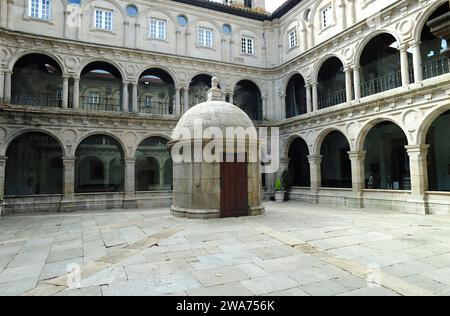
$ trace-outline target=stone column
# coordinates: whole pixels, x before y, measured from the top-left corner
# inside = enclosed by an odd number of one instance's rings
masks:
[[[80,86],[80,78],[78,78],[74,77],[73,80],[74,80],[73,93],[73,108],[74,110],[79,108],[80,94],[79,96]]]
[[[353,97],[352,84],[352,70],[350,67],[346,67],[344,70],[345,74],[346,94],[346,100],[347,102],[351,102]]]
[[[5,194],[4,187],[5,189],[5,172],[7,157],[3,156],[0,156],[0,196],[2,196],[2,198]]]
[[[361,98],[361,94],[360,75],[360,66],[355,66],[353,69],[353,73],[354,91],[354,96],[355,100],[359,100]]]
[[[4,102],[3,101],[4,93],[4,75],[3,71],[0,71],[0,103]]]
[[[189,89],[188,87],[184,87],[183,89],[184,93],[184,112],[186,112],[189,108]]]
[[[136,159],[134,158],[127,158],[124,160],[125,166],[125,193],[126,197],[131,197],[135,195],[135,171]]]
[[[10,104],[11,102],[11,79],[12,73],[8,71],[6,73],[5,71],[4,84],[4,103],[6,104]]]
[[[286,95],[284,94],[280,94],[280,106],[281,104],[280,113],[280,119],[286,119]]]
[[[310,173],[311,191],[312,193],[317,194],[318,190],[321,185],[321,167],[322,155],[311,155],[307,157],[310,165]]]
[[[63,79],[62,96],[62,107],[63,109],[67,109],[68,108],[69,94],[69,77],[65,77],[64,75]]]
[[[317,87],[318,83],[317,82],[313,82],[315,83],[312,83],[312,95],[313,111],[318,111],[318,92]]]
[[[63,200],[66,201],[72,201],[74,200],[75,184],[75,164],[76,158],[74,157],[62,157],[64,171],[63,172],[63,196],[64,194]]]
[[[408,58],[407,47],[408,46],[404,45],[399,48],[400,52],[401,73],[402,85],[402,86],[406,86],[410,84],[409,75],[409,69]]]
[[[229,93],[229,103],[233,104],[234,100],[233,97],[234,99],[234,93]]]
[[[129,83],[127,82],[123,82],[122,89],[122,111],[125,112],[129,112],[129,96],[128,89]]]
[[[366,155],[366,151],[349,151],[348,153],[351,161],[352,184],[352,189],[355,194],[359,195],[365,187],[365,179],[364,160]]]
[[[415,213],[422,214],[426,214],[425,193],[428,189],[428,178],[427,161],[427,157],[429,146],[430,145],[423,144],[419,145],[413,145],[405,146],[409,157],[410,165],[411,191],[411,197],[409,201],[414,204],[417,208]]]
[[[413,51],[413,59],[414,75],[414,79],[415,83],[420,83],[423,79],[422,59],[421,54],[420,46],[420,42],[419,42],[412,44],[412,46],[411,47]]]
[[[176,86],[175,101],[175,108],[174,115],[176,116],[180,116],[181,114],[181,88],[177,87]]]
[[[12,23],[11,22],[13,15],[12,11],[14,3],[14,0],[7,0],[7,20],[6,22],[7,28],[10,28]]]
[[[347,0],[349,3],[350,10],[349,11],[349,17],[348,22],[351,24],[349,25],[354,25],[355,23],[356,18],[355,7],[355,0]]]
[[[306,99],[307,113],[313,112],[312,111],[312,101],[311,90],[311,86],[308,82],[305,86],[306,92]]]
[[[345,30],[347,28],[347,24],[346,7],[345,0],[339,0],[338,2],[338,6],[340,10],[340,20],[339,18],[341,25],[341,30]]]
[[[137,82],[133,82],[132,85],[132,111],[133,113],[137,113],[139,112],[138,105],[138,84]]]

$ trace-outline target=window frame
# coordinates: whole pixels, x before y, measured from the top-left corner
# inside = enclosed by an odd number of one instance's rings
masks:
[[[291,49],[295,48],[299,46],[298,31],[296,26],[288,31],[288,43],[289,49]]]
[[[321,29],[325,29],[332,26],[333,24],[333,5],[331,2],[320,9],[320,23]]]
[[[114,10],[110,9],[95,7],[94,6],[93,15],[93,25],[95,30],[103,31],[108,32],[113,32],[114,28]],[[110,14],[109,28],[106,26],[108,26],[106,17],[107,17],[106,13]],[[101,18],[100,23],[98,23],[98,13],[101,13]]]
[[[52,12],[53,0],[29,0],[28,3],[28,17],[33,19],[45,21],[51,21],[52,17]],[[46,8],[46,10],[43,9]]]
[[[255,56],[256,52],[255,45],[255,40],[254,38],[250,36],[242,35],[241,38],[241,53],[247,55]],[[251,46],[249,46],[250,42],[251,44]],[[251,52],[250,49],[249,49],[251,47]],[[245,44],[244,42],[245,40]]]
[[[213,29],[207,27],[199,26],[197,30],[197,44],[199,47],[206,48],[213,48],[214,42],[214,33]],[[208,40],[207,34],[210,34],[209,39],[209,43]],[[201,36],[202,32],[204,34]]]
[[[153,40],[158,40],[163,41],[167,40],[167,20],[151,17],[149,18],[148,31],[148,37]],[[152,28],[152,23],[155,23],[154,35],[153,33]],[[163,33],[160,32],[163,31]]]

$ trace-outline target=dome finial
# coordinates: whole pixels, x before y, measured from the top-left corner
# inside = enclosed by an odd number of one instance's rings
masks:
[[[211,82],[211,88],[208,92],[208,101],[222,101],[222,91],[219,87],[219,81],[217,77],[212,77]]]

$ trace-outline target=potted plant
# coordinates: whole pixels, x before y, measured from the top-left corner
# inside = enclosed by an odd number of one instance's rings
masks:
[[[281,180],[283,189],[285,192],[285,200],[289,199],[288,198],[287,194],[288,194],[292,185],[293,180],[292,177],[293,172],[290,170],[291,168],[288,169],[283,172]]]
[[[280,178],[277,178],[275,185],[275,201],[278,202],[283,202],[285,198],[285,191],[283,191],[283,188],[282,183]]]

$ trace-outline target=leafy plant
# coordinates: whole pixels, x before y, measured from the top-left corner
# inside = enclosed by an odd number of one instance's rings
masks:
[[[3,203],[4,201],[4,199],[1,195],[0,197],[0,203]]]
[[[288,191],[292,185],[293,180],[292,178],[292,174],[289,170],[285,170],[282,174],[282,180],[281,178],[282,184],[282,188],[283,186],[284,190]]]
[[[279,178],[277,178],[275,185],[276,192],[277,191],[281,191],[282,187],[281,179]]]

